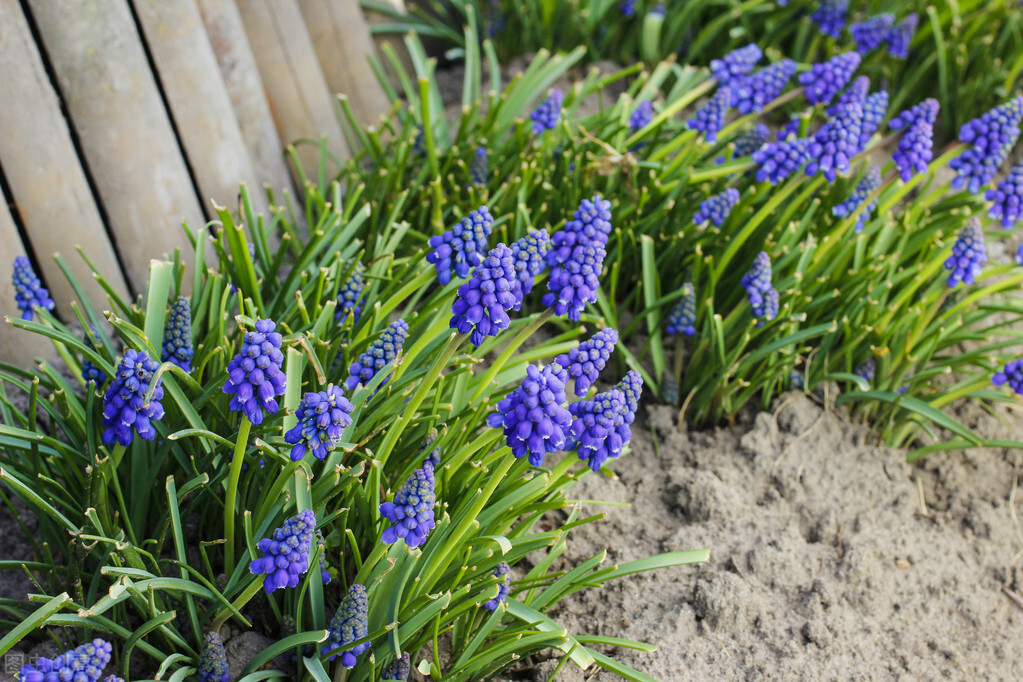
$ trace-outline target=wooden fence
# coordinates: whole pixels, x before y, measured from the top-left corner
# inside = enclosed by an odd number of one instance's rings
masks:
[[[373,124],[390,107],[367,62],[375,46],[357,0],[0,0],[0,186],[7,206],[0,209],[0,313],[18,317],[11,278],[15,256],[28,254],[57,304],[57,313],[67,318],[74,295],[52,256],[60,252],[96,309],[108,309],[103,293],[76,249],[80,248],[120,294],[137,294],[144,288],[150,259],[188,245],[181,221],[196,229],[212,217],[211,201],[234,206],[239,183],[294,192],[294,170],[285,163],[283,143],[326,135],[332,152],[345,159],[350,153],[335,113],[334,95],[347,94],[362,124]],[[36,337],[4,324],[0,329],[0,360],[24,364],[44,352]],[[314,162],[314,150],[299,148],[303,163]]]

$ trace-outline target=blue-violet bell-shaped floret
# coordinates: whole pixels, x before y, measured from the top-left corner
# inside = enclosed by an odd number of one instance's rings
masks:
[[[766,252],[760,252],[757,256],[752,267],[741,279],[741,286],[746,290],[749,302],[753,309],[754,317],[772,321],[777,314],[779,296],[773,286],[772,279],[771,260]],[[756,325],[761,327],[763,320]]]
[[[860,55],[855,52],[847,52],[836,56],[826,62],[814,64],[810,70],[800,74],[798,80],[805,88],[806,99],[812,104],[829,103],[838,93],[843,90],[861,61]]]
[[[333,660],[340,654],[342,666],[349,669],[356,665],[358,656],[370,647],[371,643],[367,641],[340,653],[333,652],[351,643],[368,636],[368,597],[364,586],[360,584],[352,584],[343,598],[329,625],[327,642],[322,649],[322,654],[330,654],[329,660]]]
[[[194,354],[191,327],[191,313],[189,299],[180,296],[172,305],[165,326],[162,347],[162,361],[172,363],[187,373],[191,372],[191,360]]]
[[[476,210],[472,211],[450,230],[446,231],[441,235],[436,235],[429,238],[428,243],[433,250],[426,257],[427,261],[435,265],[439,282],[444,286],[450,282],[453,270],[459,279],[468,277],[471,269],[479,265],[487,251],[487,239],[491,233],[493,225],[493,218],[486,206],[481,206]]]
[[[730,105],[743,115],[762,111],[767,104],[774,100],[781,94],[796,71],[796,63],[790,59],[783,59],[777,62],[757,71],[746,77],[729,84],[728,88],[731,94]]]
[[[533,467],[541,467],[546,454],[559,451],[564,448],[572,417],[565,404],[567,400],[565,386],[569,375],[556,363],[539,368],[531,364],[527,368],[527,375],[520,385],[499,402],[495,412],[488,417],[487,422],[490,427],[502,428],[508,445],[517,459],[526,456]]]
[[[196,673],[196,679],[200,682],[230,682],[230,674],[226,651],[220,636],[217,632],[209,632],[204,635],[203,646]]]
[[[980,193],[982,187],[990,183],[997,172],[1000,165],[1008,156],[1020,133],[1020,123],[1023,118],[1023,94],[964,124],[960,129],[959,140],[972,146],[950,161],[949,166],[958,173],[951,183],[953,189],[961,189],[965,187],[972,194]]]
[[[887,39],[890,29],[895,22],[895,16],[889,13],[884,13],[870,17],[863,21],[850,24],[849,31],[856,45],[856,49],[861,55],[865,55],[877,48]]]
[[[837,40],[846,24],[849,0],[820,0],[815,11],[810,16],[811,20],[818,24],[820,32]]]
[[[552,307],[557,316],[567,315],[571,321],[578,322],[587,303],[595,303],[600,284],[599,280],[606,252],[603,243],[595,243],[588,246],[576,245],[570,258],[564,263],[553,267],[548,282],[549,293],[545,294],[542,299],[543,306]]]
[[[22,311],[21,318],[27,320],[33,320],[33,309],[37,306],[46,310],[54,310],[55,302],[50,298],[48,290],[42,286],[41,281],[35,273],[28,258],[24,256],[17,256],[13,264],[13,282],[17,307]]]
[[[863,115],[858,151],[864,151],[871,137],[878,129],[885,116],[887,110],[889,97],[887,91],[881,90],[867,96],[863,102]]]
[[[869,94],[870,80],[868,76],[860,76],[852,80],[851,84],[843,91],[838,96],[837,101],[826,109],[827,116],[833,116],[843,108],[854,101],[858,102],[862,105]]]
[[[983,232],[981,228],[980,221],[976,218],[971,218],[961,231],[953,247],[951,256],[945,261],[944,267],[951,271],[947,283],[950,288],[954,288],[961,282],[970,285],[974,284],[980,275],[983,264],[987,262],[987,258]]]
[[[854,100],[839,108],[835,115],[816,132],[808,149],[810,159],[805,168],[805,175],[813,175],[819,170],[823,173],[829,182],[834,182],[837,172],[847,172],[850,167],[850,160],[858,151],[863,111],[860,101]]]
[[[916,13],[911,13],[890,28],[884,39],[887,42],[890,54],[894,57],[905,60],[908,56],[909,47],[918,25],[918,17]]]
[[[351,268],[351,273],[339,288],[337,296],[337,305],[335,317],[342,324],[351,314],[353,324],[358,322],[362,308],[362,299],[365,287],[364,272],[366,267],[360,262],[347,261],[345,265],[346,270]]]
[[[754,176],[758,182],[768,181],[773,185],[780,182],[804,166],[810,160],[809,149],[813,138],[796,138],[798,139],[766,143],[752,155],[752,160],[760,166]]]
[[[535,278],[545,270],[547,265],[547,254],[551,247],[552,240],[546,230],[530,229],[528,234],[515,242],[511,246],[515,268],[522,290],[523,296],[528,295],[532,290]],[[518,310],[521,306],[521,298],[514,309]]]
[[[104,396],[102,441],[107,447],[117,443],[123,446],[130,445],[136,433],[144,440],[153,440],[157,434],[152,422],[159,421],[165,413],[161,403],[164,391],[158,380],[147,405],[145,398],[155,374],[159,368],[158,364],[145,352],[128,349],[118,366],[113,380]]]
[[[700,206],[693,219],[694,225],[699,225],[707,221],[718,227],[722,226],[731,211],[738,202],[740,197],[739,191],[734,188],[729,188],[720,194],[712,196],[701,202]]]
[[[579,245],[588,246],[595,243],[607,245],[612,228],[611,221],[611,203],[598,194],[590,199],[583,199],[574,214],[572,220],[567,221],[563,228],[555,232],[551,238],[551,245],[546,254],[547,266],[552,267],[565,263],[572,255],[574,247]]]
[[[438,446],[431,449],[425,456],[424,462],[432,465],[435,469],[440,466],[441,458],[441,448]],[[439,437],[439,431],[435,428],[431,428],[419,449],[419,454],[421,454],[437,441]]]
[[[538,135],[542,133],[546,130],[552,130],[556,128],[561,115],[561,111],[564,97],[560,89],[554,88],[550,93],[546,99],[531,113],[530,118],[533,122],[532,127],[534,134]]]
[[[396,358],[408,336],[409,326],[403,319],[398,319],[389,325],[365,352],[361,353],[356,361],[349,366],[349,374],[345,386],[347,390],[352,390],[360,384],[367,385],[385,366]],[[386,384],[390,377],[386,377],[378,386],[378,390]]]
[[[257,549],[264,555],[250,562],[249,572],[256,575],[265,574],[264,588],[267,593],[271,593],[277,589],[297,586],[300,578],[309,568],[309,553],[313,543],[316,520],[313,511],[307,509],[286,520],[283,526],[274,530],[271,537],[261,539],[257,544]]]
[[[939,109],[938,101],[931,98],[901,112],[889,122],[889,127],[895,130],[905,130],[893,155],[893,159],[899,171],[900,177],[906,183],[916,174],[926,172],[933,155],[933,128]]]
[[[257,319],[254,330],[245,334],[241,349],[227,366],[228,380],[222,388],[224,393],[232,396],[229,405],[231,411],[242,412],[254,426],[261,424],[265,413],[276,414],[278,407],[276,397],[285,394],[286,376],[282,368],[284,357],[281,347],[284,338],[276,330],[276,324],[271,320]]]
[[[998,386],[1008,384],[1013,391],[1018,395],[1023,395],[1023,360],[1018,359],[1007,362],[1002,371],[997,373],[992,376],[992,383]]]
[[[452,315],[449,326],[464,334],[470,334],[470,342],[477,348],[487,336],[497,336],[499,332],[510,327],[510,319],[506,311],[521,308],[523,296],[522,287],[515,266],[515,259],[511,248],[502,243],[493,248],[473,272],[469,281],[459,286],[456,299],[452,306]]]
[[[429,462],[425,462],[422,467],[414,471],[395,495],[393,502],[385,502],[380,505],[380,513],[393,524],[385,529],[381,536],[381,541],[387,545],[403,539],[409,548],[417,548],[425,542],[429,533],[435,526],[434,508],[436,504],[434,468]]]
[[[380,680],[385,681],[407,682],[411,670],[410,655],[408,652],[402,652],[401,656],[396,658],[383,667]]]
[[[631,439],[631,429],[624,416],[629,412],[624,392],[617,387],[597,395],[591,400],[581,400],[568,405],[574,419],[571,427],[572,439],[576,445],[579,459],[586,460],[591,470],[598,471],[608,459],[619,457],[625,444]]]
[[[733,50],[720,59],[712,59],[709,66],[712,76],[717,80],[719,84],[728,87],[751,73],[755,65],[763,56],[761,49],[754,42],[743,47]]]
[[[854,368],[854,373],[869,383],[873,382],[875,376],[876,366],[875,361],[873,357],[869,357]]]
[[[292,461],[301,461],[309,451],[319,460],[323,460],[340,440],[344,429],[352,423],[351,414],[354,408],[350,401],[344,395],[340,387],[330,384],[323,391],[306,393],[296,412],[298,423],[285,434],[285,441],[293,446],[290,455]]]
[[[692,337],[696,332],[695,326],[696,316],[696,300],[694,287],[689,281],[682,285],[683,295],[675,301],[667,317],[666,333],[671,336],[683,335]]]
[[[606,328],[597,332],[590,338],[568,352],[557,356],[555,362],[568,372],[569,377],[576,379],[574,391],[577,396],[584,396],[590,387],[597,379],[611,355],[618,340],[618,332],[612,328]]]
[[[53,658],[39,657],[31,664],[23,666],[19,672],[19,679],[23,682],[98,682],[106,665],[110,662],[113,648],[110,643],[97,637],[90,642],[67,651]]]
[[[1016,221],[1020,219],[1023,209],[1023,163],[1015,165],[1005,178],[998,184],[996,188],[987,190],[985,198],[993,203],[988,212],[989,217],[1000,222],[1005,229],[1011,229]]]
[[[727,112],[731,104],[732,96],[730,89],[726,86],[719,86],[717,90],[687,123],[687,127],[692,130],[697,130],[703,133],[706,141],[711,143],[716,142],[718,132],[723,128]]]
[[[507,600],[510,587],[510,567],[508,563],[501,561],[495,568],[492,575],[498,579],[498,594],[483,604],[484,608],[491,612],[495,612],[500,603]]]
[[[89,359],[83,356],[82,365],[82,375],[83,381],[87,384],[91,382],[97,387],[103,386],[107,378],[104,372]],[[91,334],[87,332],[84,336],[85,345],[89,348],[94,350],[96,347],[93,341],[93,337],[98,337],[98,332],[95,327],[90,324]]]
[[[651,122],[653,118],[653,108],[650,100],[644,99],[639,102],[630,116],[628,123],[630,130],[634,132],[643,128]]]
[[[642,394],[643,384],[642,376],[636,370],[629,370],[620,382],[613,387],[616,389],[622,391],[625,397],[625,402],[624,423],[630,425],[634,422],[640,399]]]
[[[487,148],[480,146],[475,149],[474,154],[469,167],[470,182],[475,185],[484,186],[487,184],[487,178],[489,169]]]
[[[852,214],[881,184],[881,172],[876,166],[870,166],[866,173],[846,200],[840,204],[833,207],[832,212],[836,217],[842,218]],[[870,217],[877,204],[876,196],[858,215],[854,231],[859,233],[864,227],[865,223]]]

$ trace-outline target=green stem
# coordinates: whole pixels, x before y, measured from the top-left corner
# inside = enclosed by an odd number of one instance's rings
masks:
[[[247,417],[242,417],[235,446],[225,501],[225,536],[226,540],[225,555],[225,572],[228,576],[232,575],[235,567],[234,556],[234,535],[237,491],[250,429],[252,424]]]
[[[553,308],[548,308],[522,330],[502,352],[500,356],[493,362],[479,383],[475,391],[471,401],[474,405],[480,400],[484,392],[511,357],[523,343],[535,333],[543,324],[554,316]]]
[[[263,578],[257,575],[246,589],[233,603],[236,610],[240,611],[263,587]],[[211,631],[215,632],[232,616],[232,611],[225,606],[216,617],[211,627]]]

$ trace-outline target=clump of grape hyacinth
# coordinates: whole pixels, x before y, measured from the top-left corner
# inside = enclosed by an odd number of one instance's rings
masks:
[[[380,680],[403,682],[407,682],[411,670],[410,655],[408,652],[402,652],[401,656],[395,659],[382,668]]]
[[[643,128],[651,122],[653,118],[653,108],[650,100],[645,99],[640,101],[630,116],[628,123],[630,130],[634,132]]]
[[[232,395],[229,406],[232,411],[242,412],[254,426],[261,424],[264,418],[264,413],[275,414],[278,408],[276,397],[285,394],[286,376],[282,368],[284,357],[281,349],[283,338],[281,334],[275,331],[277,325],[271,320],[257,319],[254,330],[245,334],[241,350],[230,362],[227,368],[228,380],[222,388],[224,394]]]
[[[441,235],[436,235],[429,238],[428,243],[433,250],[426,257],[427,261],[435,265],[439,283],[446,286],[450,281],[453,272],[460,278],[468,278],[471,268],[478,266],[487,250],[487,239],[491,233],[493,225],[493,219],[487,207],[482,205],[476,210],[472,211],[450,230],[446,231]]]
[[[23,682],[61,682],[65,681],[82,682],[98,682],[106,665],[110,662],[112,654],[112,644],[97,637],[90,642],[67,651],[52,659],[41,656],[35,659],[34,663],[23,666],[19,672],[19,679]]]
[[[13,264],[13,282],[17,307],[22,311],[21,318],[27,320],[33,320],[33,309],[37,306],[46,310],[54,310],[55,302],[50,298],[48,290],[42,286],[41,281],[35,273],[28,258],[24,256],[17,256]]]
[[[951,184],[952,188],[957,190],[966,187],[971,194],[978,194],[982,187],[990,183],[1002,162],[1007,158],[1020,133],[1019,125],[1023,117],[1023,94],[1009,101],[964,124],[960,129],[959,140],[972,146],[959,156],[951,160],[950,167],[958,172]]]
[[[191,329],[191,320],[190,301],[184,297],[179,297],[172,305],[165,326],[162,347],[162,361],[172,363],[188,374],[191,370],[191,360],[194,354]]]
[[[811,20],[815,22],[822,33],[835,39],[839,38],[845,26],[848,10],[849,0],[820,0],[815,11],[810,16]]]
[[[532,291],[535,277],[542,273],[546,267],[546,256],[551,247],[551,238],[546,230],[540,230],[530,229],[527,235],[514,242],[511,246],[516,273],[522,289],[522,296],[528,295]],[[521,298],[514,309],[518,310],[521,306]]]
[[[470,342],[477,348],[487,336],[497,336],[499,332],[509,327],[510,319],[506,311],[521,308],[523,296],[522,288],[515,265],[515,259],[511,248],[502,243],[491,250],[483,261],[473,272],[469,281],[459,286],[456,299],[452,307],[450,327],[464,334],[470,334]]]
[[[631,439],[631,430],[624,417],[629,411],[625,394],[622,390],[615,388],[597,395],[591,400],[581,400],[570,404],[569,409],[574,418],[571,428],[572,439],[577,445],[579,459],[586,460],[591,470],[598,471],[608,459],[619,457],[625,444]]]
[[[989,217],[1000,222],[1005,229],[1011,229],[1023,212],[1023,163],[1015,165],[1005,178],[998,184],[996,188],[987,190],[985,195],[987,200],[993,202],[988,213]]]
[[[667,317],[666,331],[668,335],[673,336],[680,335],[691,336],[695,335],[696,305],[695,291],[692,283],[686,282],[682,287],[684,293],[674,304]]]
[[[368,636],[368,599],[364,585],[353,583],[342,600],[329,625],[327,643],[322,649],[321,654],[331,654],[328,660],[333,660],[340,654],[342,666],[350,669],[356,665],[358,656],[370,647],[370,642],[365,642],[340,653],[331,653],[344,646]]]
[[[264,590],[270,594],[278,588],[297,587],[299,579],[309,568],[309,553],[313,542],[316,519],[312,510],[307,509],[286,520],[283,526],[274,530],[271,538],[263,538],[257,544],[257,549],[264,555],[249,562],[249,572],[257,575],[264,574]]]
[[[218,632],[207,632],[204,637],[204,642],[196,673],[196,679],[200,682],[230,682],[229,666],[225,648]]]
[[[1011,389],[1018,395],[1023,395],[1023,360],[1017,359],[1009,362],[1005,365],[1002,371],[993,375],[992,379],[992,383],[998,386],[1008,384]]]
[[[833,207],[832,212],[836,217],[843,218],[853,213],[881,184],[881,172],[876,166],[870,166],[867,172],[857,185],[854,190],[844,202]],[[876,196],[858,215],[854,231],[859,233],[864,228],[865,222],[869,219],[877,204]]]
[[[875,375],[875,361],[873,357],[869,357],[864,361],[855,367],[854,373],[868,383],[873,382]]]
[[[849,24],[849,31],[853,38],[858,52],[863,56],[877,48],[887,39],[889,32],[895,21],[894,15],[886,13],[870,17],[861,22]]]
[[[481,146],[476,148],[469,167],[470,180],[473,185],[484,186],[487,184],[488,170],[488,154],[486,148]]]
[[[542,133],[546,130],[552,130],[556,128],[561,115],[561,110],[564,98],[561,89],[554,88],[550,93],[546,99],[531,113],[530,118],[533,122],[532,127],[533,133],[538,135]]]
[[[507,600],[510,586],[510,567],[508,563],[501,561],[495,568],[493,572],[493,576],[499,579],[498,586],[498,594],[483,604],[484,608],[491,612],[495,612],[500,603]]]
[[[441,448],[438,446],[428,452],[423,462],[431,464],[435,469],[440,466],[441,456]],[[440,432],[435,428],[431,428],[420,447],[419,452],[421,454],[437,441]]]
[[[777,142],[769,142],[764,145],[752,155],[752,160],[759,165],[755,177],[758,182],[768,181],[773,185],[780,182],[805,165],[810,160],[809,149],[812,141],[811,137]]]
[[[381,536],[381,541],[387,545],[403,539],[409,548],[417,548],[425,542],[430,531],[435,527],[434,508],[436,503],[434,469],[432,464],[425,462],[421,468],[414,471],[395,495],[393,502],[385,502],[380,505],[380,513],[393,524],[385,529]]]
[[[527,368],[527,375],[519,386],[499,402],[495,412],[488,417],[487,422],[490,427],[503,429],[507,444],[516,458],[527,456],[530,464],[535,467],[541,467],[546,454],[562,450],[566,443],[566,438],[573,417],[565,405],[567,398],[565,390],[568,375],[557,363],[539,368],[531,364]]]
[[[306,393],[296,412],[298,423],[285,434],[285,441],[293,446],[290,455],[292,461],[301,461],[309,451],[319,460],[323,460],[341,438],[343,429],[352,423],[351,414],[354,407],[344,395],[340,387],[329,384],[324,391]]]
[[[349,375],[345,385],[347,390],[352,390],[360,384],[368,385],[380,370],[396,358],[408,334],[409,329],[408,325],[403,319],[399,319],[389,325],[365,352],[361,353],[356,361],[349,366]],[[386,377],[378,386],[378,390],[386,384],[390,377]]]
[[[891,129],[905,131],[899,142],[897,151],[893,152],[893,158],[903,182],[907,182],[916,174],[926,172],[933,155],[933,126],[940,108],[937,100],[930,98],[901,112],[888,123]]]
[[[547,266],[552,267],[563,264],[572,256],[574,247],[581,245],[586,246],[597,243],[606,246],[612,229],[611,220],[610,201],[596,195],[590,199],[583,199],[574,214],[572,220],[567,221],[563,228],[554,233],[551,238],[551,245],[546,254]]]
[[[909,47],[918,25],[918,17],[916,13],[910,13],[889,29],[884,39],[888,45],[889,53],[893,56],[900,59],[907,59]]]
[[[552,307],[555,315],[562,316],[567,315],[571,321],[578,322],[586,304],[596,302],[600,276],[606,251],[602,243],[596,243],[589,246],[577,245],[566,263],[553,267],[548,282],[549,293],[545,294],[542,299],[543,306]]]
[[[87,384],[91,382],[98,387],[103,385],[107,378],[104,372],[89,359],[83,356],[82,365],[82,375],[83,381]],[[96,349],[92,340],[93,336],[98,336],[98,331],[90,324],[91,335],[87,333],[84,336],[84,341],[86,346],[91,349]]]
[[[717,139],[717,133],[723,128],[726,115],[732,100],[731,90],[725,86],[721,86],[687,123],[689,129],[702,132],[707,142],[714,143]]]
[[[158,381],[148,404],[144,400],[159,366],[146,352],[128,349],[118,366],[113,381],[104,395],[102,442],[109,447],[117,443],[125,447],[131,444],[136,433],[144,440],[153,440],[157,434],[152,422],[160,421],[164,414],[164,410],[160,402],[165,391]]]
[[[806,99],[812,104],[827,103],[843,90],[861,61],[860,55],[855,52],[847,52],[836,56],[826,62],[814,64],[810,70],[800,74],[798,80],[805,88]]]
[[[715,59],[710,62],[710,70],[713,77],[723,86],[729,87],[734,83],[740,81],[753,70],[754,66],[763,56],[761,49],[756,44],[752,43],[743,47],[733,50],[720,59]]]
[[[796,63],[790,59],[783,59],[746,77],[729,84],[728,88],[731,93],[731,100],[730,105],[743,115],[750,113],[762,111],[766,105],[775,99],[781,94],[796,71]]]
[[[766,125],[759,123],[752,128],[740,135],[734,142],[735,149],[734,154],[735,158],[749,156],[762,147],[769,140],[770,130]],[[717,161],[723,162],[723,157]]]
[[[944,262],[944,267],[951,271],[947,283],[950,288],[955,288],[961,282],[972,286],[980,275],[983,264],[987,262],[987,258],[983,232],[979,220],[973,217],[963,228],[952,249],[952,255]]]
[[[618,332],[610,327],[599,331],[590,338],[568,352],[557,356],[555,362],[562,367],[575,382],[574,393],[578,396],[584,396],[590,387],[597,379],[611,355],[618,340]]]
[[[858,151],[863,111],[860,102],[854,100],[839,108],[834,117],[822,126],[814,135],[808,149],[810,159],[805,168],[806,175],[814,175],[819,169],[830,182],[834,182],[837,172],[847,172],[850,167],[850,160]]]
[[[731,211],[738,202],[740,197],[739,191],[734,188],[729,188],[720,194],[710,197],[702,202],[693,219],[693,223],[697,225],[707,221],[718,227],[722,226]]]
[[[766,252],[760,252],[756,258],[752,267],[741,279],[741,286],[746,290],[749,302],[753,309],[754,318],[765,318],[756,325],[761,327],[765,321],[774,319],[778,311],[779,296],[772,283],[771,260]]]
[[[365,267],[362,263],[357,261],[352,265],[352,261],[347,261],[344,269],[352,267],[351,273],[339,289],[337,296],[337,308],[335,314],[336,319],[343,323],[350,314],[353,323],[357,323],[361,313],[362,298],[365,287],[364,275]]]

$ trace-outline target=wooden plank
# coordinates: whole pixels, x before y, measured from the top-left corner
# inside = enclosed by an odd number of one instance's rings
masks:
[[[0,200],[0,242],[3,246],[3,257],[0,261],[0,314],[4,319],[0,327],[0,361],[8,362],[27,369],[36,357],[54,357],[56,353],[46,340],[27,331],[15,329],[7,323],[6,318],[20,318],[21,312],[16,305],[13,281],[13,261],[17,256],[27,254],[5,201]]]
[[[296,0],[238,0],[238,6],[267,94],[272,113],[282,140],[286,145],[302,138],[317,140],[326,134],[329,148],[342,163],[350,154],[334,111],[329,89],[325,81]],[[315,146],[302,144],[296,148],[304,168],[315,177],[319,162],[319,149]],[[328,166],[328,175],[336,173],[337,167]]]
[[[375,48],[367,23],[357,0],[298,0],[311,39],[328,86],[332,95],[346,94],[360,124],[378,126],[380,117],[388,112],[390,107],[386,96],[369,64],[369,57],[374,54]]]
[[[14,203],[32,246],[40,261],[41,275],[47,283],[60,312],[71,315],[70,302],[74,297],[73,289],[52,258],[54,252],[63,252],[66,261],[96,310],[108,309],[106,295],[94,279],[91,269],[73,250],[80,245],[109,283],[123,296],[127,294],[127,286],[75,149],[69,129],[18,0],[0,0],[0,92],[5,93],[0,99],[0,164],[4,170]],[[10,261],[9,255],[5,250],[3,261]]]
[[[233,0],[198,0],[198,6],[240,129],[259,180],[279,190],[293,191],[290,176],[284,157],[284,149],[272,118],[254,55],[248,41],[239,11]]]
[[[211,199],[224,206],[236,206],[239,184],[243,182],[253,189],[253,198],[258,209],[265,209],[259,182],[243,138],[214,53],[195,0],[132,0],[180,139],[201,194],[207,217],[214,218]]]
[[[205,222],[197,197],[126,0],[27,0],[56,74],[59,87],[114,234],[116,245],[125,265],[129,285],[136,291],[144,291],[150,260],[180,248],[187,255],[191,250],[180,224],[184,218],[192,230]]]
[[[371,34],[378,53],[383,54],[382,49],[385,44],[389,44],[398,58],[407,74],[414,76],[415,72],[411,57],[408,52],[401,35],[395,34]],[[368,9],[363,11],[365,19],[370,26],[382,23],[393,23],[395,20],[389,16]],[[383,58],[381,62],[393,88],[401,92],[401,83],[389,60]],[[404,0],[379,0],[379,4],[388,5],[394,10],[403,14],[409,14]]]

